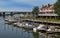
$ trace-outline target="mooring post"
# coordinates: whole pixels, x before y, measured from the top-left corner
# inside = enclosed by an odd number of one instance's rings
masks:
[[[13,16],[13,12],[11,12],[10,15]]]
[[[5,12],[3,12],[3,17],[5,17]]]

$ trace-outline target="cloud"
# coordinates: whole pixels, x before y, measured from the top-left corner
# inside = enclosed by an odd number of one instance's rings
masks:
[[[41,6],[39,5],[41,4],[45,4],[49,3],[52,4],[56,2],[58,0],[13,0],[14,2],[21,3],[21,2],[27,4],[36,6],[35,5]]]
[[[19,11],[23,12],[28,11],[26,12],[32,11],[32,9],[22,8],[1,8],[0,11]]]
[[[0,10],[4,11],[5,10],[15,10],[19,11],[17,10],[24,11],[31,11],[34,6],[38,6],[41,7],[43,5],[50,3],[50,4],[54,4],[57,0],[0,0]]]

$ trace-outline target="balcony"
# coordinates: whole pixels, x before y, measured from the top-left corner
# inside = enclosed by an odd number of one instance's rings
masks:
[[[51,14],[45,13],[47,14],[38,14],[38,16],[59,16],[56,14]]]

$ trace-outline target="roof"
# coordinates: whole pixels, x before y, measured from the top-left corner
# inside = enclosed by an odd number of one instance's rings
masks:
[[[54,5],[53,4],[51,5],[49,4],[44,6],[43,4],[41,10],[52,9],[50,10],[54,9]]]

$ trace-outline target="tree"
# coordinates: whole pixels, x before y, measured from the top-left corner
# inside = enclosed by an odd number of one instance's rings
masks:
[[[55,8],[55,13],[56,13],[60,16],[60,0],[59,0],[54,4]],[[60,19],[60,17],[58,18]]]
[[[32,12],[33,16],[37,16],[37,15],[39,12],[39,8],[40,7],[36,6],[34,7]]]

